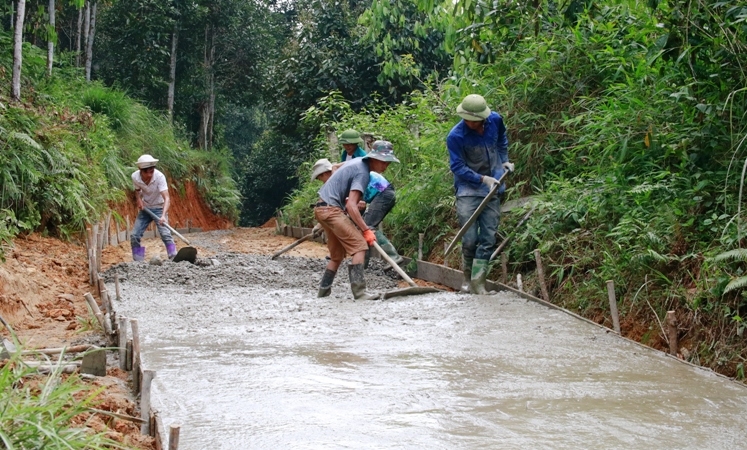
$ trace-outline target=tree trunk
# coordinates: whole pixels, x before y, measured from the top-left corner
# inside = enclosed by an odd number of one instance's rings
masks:
[[[88,37],[86,49],[86,56],[85,75],[86,81],[90,82],[91,78],[92,55],[95,30],[97,3],[98,2],[94,2],[91,7],[90,22],[90,29],[88,33]]]
[[[204,150],[208,150],[211,146],[212,142],[212,114],[214,110],[215,97],[214,88],[214,77],[213,68],[215,53],[214,37],[212,27],[208,23],[205,30],[205,46],[204,61],[205,77],[206,99],[200,104],[200,123],[198,137],[198,147]]]
[[[91,9],[90,1],[87,0],[85,4],[84,18],[83,27],[83,40],[82,44],[81,55],[83,59],[81,62],[81,66],[85,66],[86,62],[85,60],[86,56],[86,52],[88,41],[88,37],[90,29],[90,7]]]
[[[18,0],[17,9],[17,13],[14,32],[14,42],[13,65],[11,91],[11,101],[19,101],[21,96],[20,82],[22,63],[22,54],[23,34],[25,10],[25,0]]]
[[[170,119],[173,119],[174,98],[175,92],[175,80],[177,56],[178,34],[178,22],[174,26],[174,30],[172,36],[170,67],[170,76],[168,90],[168,97],[167,101],[168,113]]]
[[[48,40],[47,71],[48,76],[51,76],[52,72],[53,59],[54,51],[54,40],[52,35],[47,37]],[[49,23],[53,33],[55,29],[55,0],[49,0],[49,5],[48,9],[49,15]]]
[[[78,10],[77,33],[76,34],[76,54],[75,63],[76,67],[81,67],[81,36],[83,21],[83,12],[84,8],[80,7]]]

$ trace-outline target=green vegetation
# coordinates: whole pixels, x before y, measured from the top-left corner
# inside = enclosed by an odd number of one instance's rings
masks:
[[[506,200],[535,194],[539,205],[528,224],[519,230],[509,250],[510,272],[523,274],[531,290],[535,286],[533,249],[541,249],[553,302],[610,326],[605,280],[615,281],[624,334],[662,349],[667,345],[658,325],[668,310],[677,310],[681,343],[688,359],[731,376],[743,377],[746,350],[744,332],[747,301],[744,252],[738,249],[744,242],[744,218],[739,215],[743,180],[738,169],[745,157],[747,90],[741,87],[747,82],[747,8],[723,3],[692,11],[681,1],[646,4],[616,2],[588,8],[574,1],[567,11],[554,11],[546,4],[546,16],[528,15],[520,9],[492,10],[482,2],[466,2],[441,9],[434,2],[420,1],[421,7],[431,8],[430,25],[445,30],[445,44],[455,55],[455,74],[451,79],[430,85],[397,105],[371,104],[358,112],[337,93],[324,98],[306,113],[306,123],[323,130],[315,142],[315,152],[297,172],[302,184],[283,211],[289,223],[313,224],[309,203],[320,185],[307,181],[310,165],[318,156],[337,160],[339,149],[328,153],[325,132],[353,127],[392,141],[402,164],[392,164],[386,174],[397,188],[398,205],[385,221],[386,232],[404,254],[415,256],[418,233],[426,233],[425,251],[429,260],[442,261],[443,245],[458,229],[444,137],[459,119],[452,111],[467,93],[481,93],[506,119],[511,141],[509,153],[518,170],[510,179]],[[504,214],[500,233],[507,234],[525,211]]]
[[[178,190],[188,181],[195,182],[213,210],[234,220],[238,215],[239,194],[229,174],[230,158],[225,150],[212,150],[209,154],[191,149],[189,143],[177,134],[167,118],[148,109],[119,91],[94,83],[85,83],[80,76],[80,71],[64,63],[57,65],[53,77],[47,78],[44,73],[45,59],[41,49],[25,44],[24,53],[22,103],[11,103],[8,98],[12,62],[7,52],[0,56],[0,69],[7,75],[0,77],[0,155],[3,161],[0,171],[0,242],[7,242],[18,233],[38,230],[65,237],[82,230],[86,223],[96,221],[109,207],[109,202],[125,200],[125,191],[131,186],[130,175],[135,169],[134,162],[140,154],[150,153],[161,161],[159,167],[170,176]],[[0,46],[11,48],[11,37],[0,32]]]
[[[13,354],[0,368],[0,443],[7,449],[98,449],[127,448],[107,438],[104,433],[96,433],[87,427],[87,421],[92,417],[91,408],[95,406],[95,398],[104,387],[93,390],[77,375],[66,376],[61,374],[61,364],[57,371],[47,376],[40,376],[36,370],[28,367],[21,362],[20,351]],[[54,366],[57,361],[49,361]]]

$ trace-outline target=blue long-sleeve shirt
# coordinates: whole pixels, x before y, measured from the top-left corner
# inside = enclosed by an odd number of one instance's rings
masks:
[[[495,112],[491,112],[484,124],[484,131],[481,135],[467,127],[463,120],[453,127],[446,140],[450,161],[450,168],[454,176],[455,193],[457,197],[470,196],[476,196],[485,197],[489,191],[488,187],[480,181],[482,175],[491,176],[497,179],[503,174],[504,170],[502,164],[508,161],[508,142],[505,125],[501,116]],[[503,184],[497,192],[501,193],[506,189]]]

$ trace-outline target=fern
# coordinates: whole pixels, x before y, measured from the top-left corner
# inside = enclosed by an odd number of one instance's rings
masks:
[[[737,249],[721,253],[711,258],[708,258],[707,261],[712,262],[735,261],[747,261],[747,249]]]
[[[747,276],[743,276],[730,281],[724,289],[723,293],[725,294],[731,291],[741,289],[747,286]]]

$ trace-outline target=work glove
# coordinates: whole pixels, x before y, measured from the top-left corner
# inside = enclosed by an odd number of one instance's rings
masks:
[[[363,237],[366,241],[369,246],[373,246],[373,245],[376,241],[376,239],[375,235],[371,229],[366,229],[363,233]]]
[[[514,164],[508,161],[507,161],[502,164],[502,167],[506,170],[510,172],[514,172]]]
[[[484,184],[490,189],[494,188],[492,187],[498,185],[498,180],[492,177],[488,176],[483,176],[481,181]]]
[[[318,223],[313,227],[312,231],[312,235],[315,237],[320,236],[323,230],[322,225]]]

